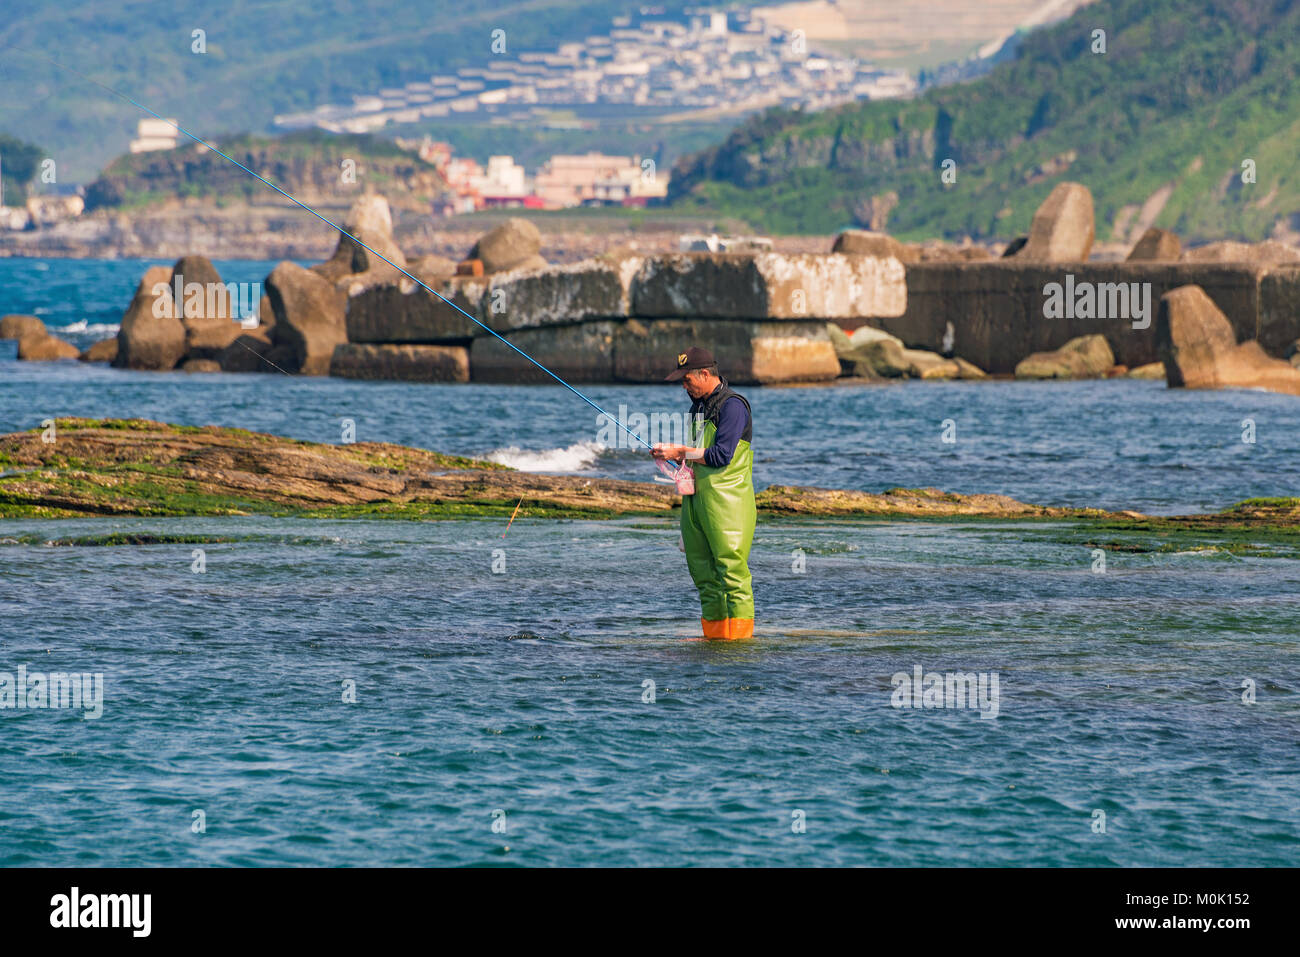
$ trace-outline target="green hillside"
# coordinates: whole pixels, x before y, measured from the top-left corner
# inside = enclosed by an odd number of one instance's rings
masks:
[[[6,6],[0,25],[0,131],[44,146],[57,161],[60,180],[89,182],[103,165],[126,150],[141,114],[128,104],[23,50],[36,50],[125,93],[201,135],[223,130],[269,131],[274,115],[309,109],[325,102],[349,102],[352,96],[462,67],[490,65],[492,30],[505,29],[509,51],[546,50],[609,29],[612,18],[627,13],[627,4],[611,0],[482,0],[470,7],[447,0],[274,0],[131,2],[106,3],[101,0],[36,0]],[[192,53],[192,32],[205,30],[207,53]],[[688,5],[684,0],[663,0],[655,5],[675,13]]]
[[[0,133],[0,181],[4,182],[0,193],[6,206],[21,206],[26,201],[29,185],[39,172],[39,163],[44,153],[38,146]]]
[[[232,158],[307,203],[349,204],[362,189],[373,189],[385,194],[394,205],[422,209],[446,187],[435,168],[396,146],[393,142],[370,135],[333,135],[315,129],[273,138],[248,135],[215,136],[208,141]],[[132,210],[181,198],[200,198],[217,204],[276,201],[269,188],[212,151],[190,141],[173,150],[124,155],[114,160],[86,190],[87,209],[108,208]],[[355,164],[355,181],[345,184],[341,175],[345,159]]]
[[[1096,199],[1099,239],[1111,239],[1117,214],[1130,223],[1139,206],[1165,187],[1170,193],[1155,222],[1191,238],[1264,238],[1278,225],[1300,230],[1300,0],[1101,0],[1062,23],[1028,36],[1016,59],[967,84],[933,90],[914,100],[857,104],[813,115],[775,110],[741,125],[723,144],[678,161],[669,198],[680,208],[712,209],[778,232],[823,232],[870,219],[870,199],[897,194],[886,228],[905,239],[938,236],[1010,237],[1026,231],[1034,210],[1056,183],[1066,178],[1088,184]],[[956,184],[941,182],[943,160],[956,161]],[[1242,183],[1242,161],[1255,160],[1257,183]],[[1106,30],[1106,53],[1092,53],[1094,29]]]

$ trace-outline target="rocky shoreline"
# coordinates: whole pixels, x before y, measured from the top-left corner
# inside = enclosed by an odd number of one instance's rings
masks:
[[[338,232],[298,207],[286,204],[234,204],[219,206],[196,200],[181,200],[135,213],[101,210],[41,228],[0,234],[0,258],[178,259],[200,249],[211,260],[326,260],[338,244]],[[552,216],[539,221],[550,261],[567,264],[596,257],[615,247],[628,246],[650,255],[677,251],[680,234],[718,228],[711,221],[677,216],[670,209],[636,225],[589,216]],[[426,211],[392,208],[393,237],[410,257],[432,255],[458,260],[480,235],[503,217],[493,214],[434,219]],[[792,253],[825,252],[826,239],[819,236],[774,236],[774,250]],[[313,203],[310,197],[304,199],[328,219],[343,224],[351,206],[334,202]]]
[[[0,435],[0,519],[111,516],[277,515],[324,518],[372,517],[417,520],[518,515],[527,518],[611,518],[621,516],[672,516],[681,501],[672,489],[657,483],[520,472],[492,463],[384,443],[328,445],[215,426],[181,426],[143,420],[65,418],[48,428]],[[923,520],[940,519],[1067,522],[1089,529],[1131,530],[1169,534],[1192,532],[1300,538],[1300,499],[1249,500],[1217,514],[1157,518],[1136,512],[1036,506],[1003,495],[946,493],[933,489],[891,489],[881,493],[772,485],[757,494],[759,514],[771,518]]]

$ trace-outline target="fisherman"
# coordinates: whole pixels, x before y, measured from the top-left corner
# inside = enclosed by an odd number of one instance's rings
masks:
[[[692,402],[687,446],[661,442],[653,447],[653,458],[692,464],[695,493],[682,495],[681,530],[689,571],[700,596],[704,637],[723,639],[752,638],[754,605],[751,576],[747,562],[755,527],[756,511],[752,478],[752,413],[747,399],[732,391],[719,374],[715,359],[709,350],[693,347],[677,356],[676,366],[665,381],[681,381]]]

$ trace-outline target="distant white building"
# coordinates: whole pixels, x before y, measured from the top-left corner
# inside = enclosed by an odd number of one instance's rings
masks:
[[[18,207],[0,206],[0,229],[14,231],[25,230],[32,220],[26,208]]]
[[[525,168],[514,162],[513,157],[508,155],[489,156],[486,172],[478,186],[479,190],[484,196],[507,197],[522,197],[528,193],[526,173]]]
[[[67,195],[39,195],[28,197],[26,204],[26,209],[32,222],[38,225],[48,225],[80,216],[84,210],[84,198],[76,193]]]
[[[138,120],[137,137],[129,143],[130,153],[139,153],[175,149],[179,134],[174,119],[163,120],[154,118]]]
[[[666,177],[647,177],[639,157],[613,156],[592,152],[584,155],[556,155],[544,164],[535,177],[535,193],[549,206],[567,207],[590,204],[605,205],[645,205],[651,199],[663,198],[666,194]]]

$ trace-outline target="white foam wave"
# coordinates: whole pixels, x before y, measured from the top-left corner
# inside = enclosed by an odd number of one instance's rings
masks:
[[[605,446],[595,442],[580,442],[567,447],[537,451],[521,449],[515,446],[495,450],[484,457],[489,461],[528,472],[578,472],[590,469]]]
[[[88,324],[88,320],[82,320],[60,327],[55,327],[56,331],[71,333],[83,333],[103,335],[116,335],[120,328],[120,324]]]

